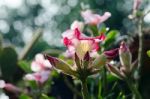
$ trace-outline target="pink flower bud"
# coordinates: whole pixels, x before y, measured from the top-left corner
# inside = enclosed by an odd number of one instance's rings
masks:
[[[17,87],[12,84],[8,83],[6,83],[5,88],[7,91],[14,92],[14,93],[17,92],[21,92],[21,90]]]
[[[142,0],[134,0],[133,9],[133,10],[137,10],[142,2]]]
[[[105,55],[107,59],[111,59],[115,58],[118,54],[118,48],[108,51],[105,51],[104,54]]]
[[[51,66],[55,66],[57,61],[57,59],[54,59],[56,58],[51,56],[45,55],[45,58],[49,60],[49,62],[53,65]]]

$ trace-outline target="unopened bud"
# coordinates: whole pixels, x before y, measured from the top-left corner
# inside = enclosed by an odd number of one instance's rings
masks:
[[[119,54],[120,60],[122,66],[126,66],[125,67],[127,71],[130,70],[131,63],[132,59],[132,56],[128,46],[127,46],[125,42],[121,42],[119,50]]]
[[[107,59],[111,59],[115,58],[118,54],[118,48],[108,51],[105,51],[104,54],[105,55]]]

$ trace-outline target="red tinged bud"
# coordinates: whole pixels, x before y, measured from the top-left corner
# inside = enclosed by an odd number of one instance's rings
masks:
[[[44,56],[47,60],[48,59],[52,66],[53,66],[57,65],[54,63],[58,61],[57,60],[55,57],[49,56],[45,54]]]
[[[129,50],[129,48],[125,42],[123,42],[125,41],[121,42],[120,46],[119,51],[124,52],[130,51]]]
[[[111,59],[115,58],[118,54],[118,48],[108,51],[105,51],[104,54],[106,57],[106,58]]]
[[[57,69],[61,71],[66,74],[73,76],[76,76],[76,73],[70,65],[62,60],[57,58],[55,58],[51,56],[45,55],[45,58],[48,59],[51,64],[51,65],[55,67],[55,69]]]

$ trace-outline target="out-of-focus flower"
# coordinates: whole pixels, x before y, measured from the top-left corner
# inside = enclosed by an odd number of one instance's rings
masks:
[[[14,85],[10,83],[6,83],[4,80],[0,80],[0,88],[7,90],[7,91],[16,93],[17,92],[21,92],[21,89],[20,89]]]
[[[31,81],[34,80],[42,84],[43,83],[48,80],[50,73],[50,71],[48,69],[47,71],[43,71],[34,73],[28,74],[25,75],[24,79],[27,80]]]
[[[111,17],[111,13],[109,12],[105,12],[103,16],[101,16],[97,14],[93,14],[91,10],[85,10],[87,11],[83,11],[82,10],[81,15],[85,21],[86,24],[97,25],[104,22],[105,21],[110,17]]]
[[[32,61],[31,66],[31,70],[35,72],[38,72],[43,70],[50,69],[52,67],[48,60],[44,59],[44,56],[41,54],[37,54],[35,57],[35,59],[36,60]]]
[[[133,9],[133,10],[137,10],[142,2],[142,0],[134,0]]]
[[[70,30],[62,34],[63,40],[64,45],[69,49],[66,51],[66,55],[70,57],[74,55],[75,51],[76,51],[79,56],[83,58],[84,54],[88,51],[89,51],[89,53],[93,55],[90,56],[94,55],[92,53],[94,53],[99,50],[99,43],[104,40],[105,36],[103,34],[99,36],[95,37],[88,37],[79,31],[77,27],[75,30],[70,32]]]

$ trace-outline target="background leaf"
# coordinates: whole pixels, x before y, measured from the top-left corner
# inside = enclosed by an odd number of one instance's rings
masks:
[[[16,71],[17,67],[16,64],[17,66],[16,62],[17,64],[17,57],[18,57],[16,52],[13,47],[9,47],[11,46],[3,48],[1,52],[0,53],[0,64],[2,75],[4,78],[4,80],[13,81],[14,78],[13,77]]]

